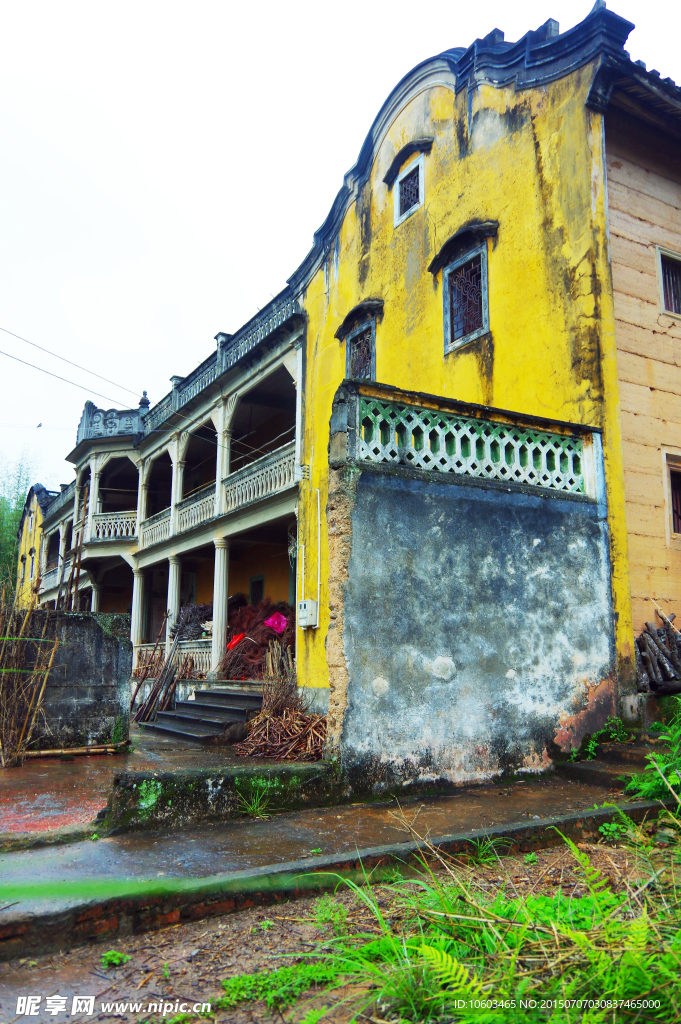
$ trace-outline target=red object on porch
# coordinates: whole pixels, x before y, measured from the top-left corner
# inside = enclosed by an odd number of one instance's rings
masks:
[[[233,637],[231,641],[227,645],[227,650],[231,650],[235,648],[244,638],[246,634],[242,632]]]

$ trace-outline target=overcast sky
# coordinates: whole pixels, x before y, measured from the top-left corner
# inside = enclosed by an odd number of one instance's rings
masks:
[[[85,386],[89,393],[1,356],[0,459],[13,460],[24,450],[33,463],[35,477],[51,488],[71,480],[74,470],[63,460],[74,445],[77,424],[87,397],[106,408],[135,406],[143,388],[155,402],[167,392],[172,374],[186,374],[212,351],[217,331],[234,332],[275,294],[305,256],[384,98],[410,67],[450,46],[466,46],[497,26],[512,41],[554,16],[564,31],[587,15],[591,4],[490,1],[478,3],[348,0],[338,4],[148,0],[98,2],[3,0],[0,73],[0,326],[87,367],[117,383],[104,383],[0,331],[0,349]],[[620,0],[608,6],[637,24],[627,44],[632,56],[681,83],[681,3]]]

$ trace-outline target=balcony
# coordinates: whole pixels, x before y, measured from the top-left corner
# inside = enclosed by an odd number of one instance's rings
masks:
[[[148,547],[166,540],[170,535],[170,517],[171,511],[169,507],[144,521],[141,525],[141,539],[140,547]]]
[[[295,482],[295,443],[291,442],[229,476],[224,481],[226,501],[225,510],[228,513],[292,487]]]
[[[89,542],[115,540],[127,540],[137,538],[137,512],[133,510],[113,513],[101,513],[94,515]]]
[[[179,502],[176,509],[176,532],[184,532],[213,518],[215,509],[215,483],[213,482]]]
[[[58,587],[61,571],[59,565],[55,565],[46,570],[43,574],[41,580],[41,593]],[[67,585],[71,569],[71,561],[70,559],[64,563],[62,581]]]

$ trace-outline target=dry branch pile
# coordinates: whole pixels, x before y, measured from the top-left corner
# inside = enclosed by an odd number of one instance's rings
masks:
[[[247,724],[247,739],[233,747],[237,754],[256,757],[269,757],[280,760],[314,761],[322,759],[326,737],[326,717],[309,713],[309,706],[298,690],[290,647],[285,647],[277,640],[271,640],[267,648],[264,659],[266,675],[263,685],[263,700],[261,712]]]
[[[5,767],[21,763],[32,738],[38,717],[41,712],[48,677],[57,651],[58,643],[55,613],[34,611],[35,595],[29,609],[18,609],[15,603],[10,601],[3,585],[0,601],[0,764]]]
[[[244,633],[244,636],[232,650],[227,650],[219,666],[219,676],[224,679],[243,680],[259,680],[267,675],[266,659],[269,645],[272,640],[278,640],[283,649],[289,649],[293,655],[295,636],[295,617],[293,608],[286,602],[271,603],[267,600],[255,605],[244,605],[240,607],[230,607],[229,622],[229,638],[233,639]],[[278,612],[288,621],[284,632],[280,635],[264,622]]]
[[[208,622],[212,622],[213,616],[213,606],[212,603],[204,605],[185,606],[180,609],[177,619],[170,631],[171,640],[177,635],[180,641],[197,640],[205,637],[207,632],[203,626]]]
[[[665,625],[658,629],[654,623],[646,622],[646,628],[635,641],[635,647],[637,678],[637,687],[639,691],[659,696],[666,696],[681,693],[681,634],[673,624],[674,615],[667,617],[657,610]]]
[[[233,747],[238,754],[255,757],[269,757],[279,760],[316,761],[322,758],[326,735],[326,717],[316,714],[307,714],[297,710],[285,709],[280,715],[274,716],[262,712],[247,725],[248,733],[247,739]]]

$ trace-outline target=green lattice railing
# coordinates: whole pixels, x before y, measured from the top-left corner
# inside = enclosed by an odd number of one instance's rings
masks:
[[[583,441],[577,437],[529,429],[369,398],[360,397],[360,436],[358,452],[360,458],[371,462],[408,464],[421,469],[522,483],[547,489],[579,493],[585,493]]]

